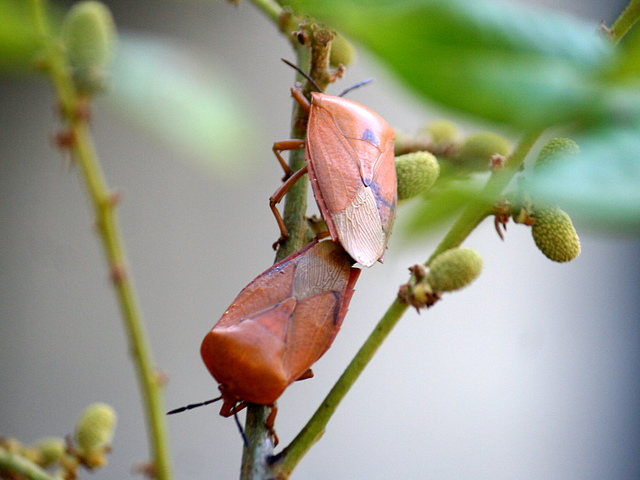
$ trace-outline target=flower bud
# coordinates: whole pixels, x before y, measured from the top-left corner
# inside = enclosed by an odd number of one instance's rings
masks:
[[[38,464],[44,468],[51,466],[60,462],[65,453],[66,449],[65,443],[62,438],[52,437],[47,437],[39,440],[34,447],[39,453],[39,459]]]
[[[556,138],[551,140],[542,148],[534,165],[534,169],[538,170],[556,162],[559,160],[578,154],[580,150],[576,142],[568,138]]]
[[[462,144],[458,153],[456,161],[462,166],[474,171],[482,171],[490,169],[491,160],[494,155],[499,155],[504,157],[508,157],[511,151],[511,146],[509,141],[502,136],[492,132],[484,131],[472,135],[466,138]]]
[[[550,259],[557,262],[566,262],[571,260],[578,256],[581,250],[579,238],[569,216],[562,210],[554,206],[545,206],[536,209],[532,216],[536,222],[532,225],[532,235],[536,245],[542,253]]]
[[[85,409],[76,425],[75,440],[78,448],[78,452],[83,461],[88,467],[92,468],[103,465],[106,461],[104,455],[109,449],[116,422],[116,415],[111,406],[103,403],[94,403]]]
[[[429,272],[426,277],[426,281],[432,288],[436,292],[443,292],[454,291],[462,288],[469,284],[480,274],[482,267],[482,259],[476,251],[467,247],[449,249],[436,257],[429,265]]]
[[[398,156],[395,160],[398,188],[398,200],[405,200],[411,198],[424,192],[431,188],[437,179],[440,172],[440,166],[434,155],[425,151],[420,151]]]
[[[110,11],[103,3],[95,0],[87,0],[78,3],[72,7],[66,16],[63,26],[62,35],[63,42],[67,50],[68,60],[73,70],[74,80],[78,89],[85,93],[92,94],[104,88],[106,76],[106,68],[112,57],[116,39],[116,31],[114,22]]]
[[[336,68],[341,64],[345,67],[352,63],[355,58],[355,49],[347,39],[340,34],[336,34],[331,46],[330,57],[330,65],[332,68]]]

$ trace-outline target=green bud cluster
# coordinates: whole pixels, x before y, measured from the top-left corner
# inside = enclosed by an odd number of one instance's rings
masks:
[[[39,452],[38,464],[41,466],[46,468],[59,463],[64,457],[66,450],[66,446],[64,441],[62,438],[54,437],[46,437],[39,440],[33,447]]]
[[[106,462],[105,454],[109,451],[111,441],[116,423],[116,414],[112,407],[103,403],[94,403],[87,407],[81,415],[76,426],[75,437],[79,455],[87,467],[92,468],[104,465]]]
[[[398,189],[398,200],[405,200],[411,198],[427,191],[433,186],[439,175],[440,171],[440,166],[434,155],[425,151],[419,151],[396,157],[395,161]]]
[[[474,250],[467,247],[450,249],[435,257],[429,265],[429,271],[426,276],[426,283],[430,285],[433,291],[440,292],[446,292],[458,290],[470,284],[480,273],[482,269],[482,257]]]
[[[431,306],[439,300],[443,292],[448,292],[460,289],[471,283],[480,273],[482,268],[482,259],[476,251],[469,247],[450,249],[435,257],[428,267],[418,264],[410,267],[411,277],[408,283],[401,286],[398,293],[398,298],[405,303],[415,307],[418,311],[422,308]]]
[[[95,0],[85,0],[74,5],[65,17],[62,32],[62,39],[67,51],[68,60],[73,70],[73,76],[77,87],[82,93],[93,94],[103,89],[106,82],[106,69],[113,55],[116,41],[116,29],[110,10],[102,3]]]
[[[574,259],[580,254],[581,248],[579,238],[570,218],[566,213],[557,207],[553,206],[536,207],[532,216],[535,221],[532,226],[532,235],[536,245],[542,253],[550,259],[557,262],[566,262]]]
[[[356,55],[355,49],[347,39],[340,34],[336,34],[331,46],[330,57],[330,65],[332,68],[336,68],[340,65],[347,66],[351,64],[354,60]]]
[[[539,170],[548,166],[562,159],[578,154],[580,150],[576,142],[568,138],[556,138],[551,140],[541,149],[534,165],[534,170]]]

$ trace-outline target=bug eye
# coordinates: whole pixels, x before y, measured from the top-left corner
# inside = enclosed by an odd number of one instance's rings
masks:
[[[378,147],[379,147],[379,139],[375,133],[369,128],[365,129],[360,139],[371,143]]]

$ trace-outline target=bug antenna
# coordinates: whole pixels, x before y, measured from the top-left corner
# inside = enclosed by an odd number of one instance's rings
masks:
[[[322,93],[322,91],[315,81],[304,71],[299,67],[291,62],[283,58],[281,58],[282,61],[294,69],[303,76],[315,87],[318,92]]]
[[[233,407],[233,414],[234,420],[239,431],[242,437],[244,444],[247,449],[250,449],[249,443],[242,426],[238,417],[236,406],[235,404]]]
[[[170,415],[179,413],[199,407],[207,405],[222,399],[222,395],[213,399],[208,400],[203,402],[192,404],[185,406],[169,411],[166,415]]]
[[[355,89],[365,85],[375,80],[373,79],[375,78],[369,78],[371,79],[364,80],[355,84],[352,86],[346,89],[337,96],[342,97],[345,95],[349,92]]]

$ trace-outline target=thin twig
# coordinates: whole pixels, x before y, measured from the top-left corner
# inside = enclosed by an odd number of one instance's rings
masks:
[[[259,480],[270,477],[273,446],[269,433],[265,426],[265,421],[268,415],[269,407],[249,404],[247,410],[245,432],[249,441],[249,448],[244,448],[241,475],[241,480]],[[275,261],[278,262],[303,247],[307,240],[308,226],[306,221],[307,195],[309,181],[297,181],[286,194],[283,219],[289,234],[288,238],[279,247]],[[315,30],[310,28],[308,32],[311,49],[301,46],[296,49],[297,65],[304,70],[310,66],[311,75],[321,88],[326,88],[330,77],[328,73],[330,42],[334,36],[322,28]],[[291,126],[291,138],[306,139],[307,113],[295,103]],[[305,167],[304,150],[290,152],[289,166],[293,172]],[[310,85],[305,85],[303,91],[311,90]]]
[[[153,470],[157,480],[170,480],[172,475],[160,380],[153,362],[134,287],[129,275],[125,250],[115,210],[117,199],[108,189],[90,133],[84,103],[76,91],[63,50],[51,33],[44,0],[29,0],[33,16],[41,38],[45,56],[46,69],[51,79],[71,141],[68,147],[77,163],[96,217],[97,226],[124,321],[138,378],[144,401],[148,432],[152,446]]]
[[[611,37],[614,44],[617,44],[629,31],[638,20],[640,17],[640,0],[630,0],[626,7],[611,27]]]
[[[34,463],[26,458],[18,454],[12,453],[1,447],[0,448],[0,477],[5,478],[23,478],[29,480],[54,480],[54,477],[50,475],[44,470]]]

